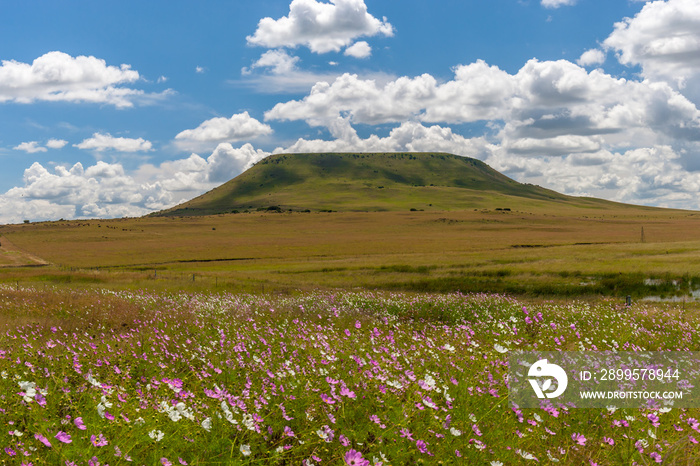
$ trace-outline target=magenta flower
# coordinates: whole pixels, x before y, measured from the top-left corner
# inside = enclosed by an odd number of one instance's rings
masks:
[[[662,458],[660,454],[657,452],[653,452],[648,455],[657,463],[661,463],[662,462]]]
[[[46,400],[44,396],[41,393],[37,392],[35,396],[35,400],[39,405],[43,407],[46,406]]]
[[[479,428],[477,424],[473,424],[472,429],[476,436],[482,436],[483,435]]]
[[[329,396],[325,394],[321,394],[320,396],[323,401],[329,404],[334,404],[335,402],[335,400]]]
[[[342,445],[346,447],[350,445],[350,442],[348,438],[341,434],[339,437],[339,441],[341,444]]]
[[[615,443],[613,439],[608,437],[603,437],[602,441],[612,446]]]
[[[172,462],[170,462],[167,458],[163,457],[162,457],[160,461],[163,466],[172,466]]]
[[[106,445],[109,443],[108,442],[101,432],[97,438],[95,435],[91,435],[90,439],[92,444],[97,447],[101,447]]]
[[[4,450],[9,456],[15,456],[16,454],[16,453],[13,449],[9,447],[5,447]]]
[[[340,390],[340,395],[349,397],[350,398],[356,398],[356,394],[352,391],[347,388],[347,386],[343,385]]]
[[[34,437],[46,446],[49,447],[51,447],[52,446],[48,439],[42,435],[38,433],[36,433]]]
[[[578,433],[574,433],[573,435],[572,433],[572,438],[578,445],[585,446],[587,440],[584,435]]]
[[[83,422],[82,417],[78,417],[74,419],[74,423],[78,429],[82,430],[86,430],[87,428]]]
[[[369,460],[364,459],[361,452],[351,449],[346,453],[344,458],[347,465],[356,466],[369,466],[370,464]]]
[[[295,433],[292,430],[292,429],[287,426],[285,426],[284,429],[284,435],[288,436],[289,437],[295,437]]]
[[[59,431],[55,436],[55,438],[64,443],[70,443],[72,442],[71,437],[70,435],[62,431]]]
[[[421,453],[427,454],[432,456],[432,453],[428,450],[426,441],[421,440],[416,441],[416,446]]]
[[[651,422],[654,427],[658,427],[660,425],[659,420],[660,418],[654,414],[652,413],[651,413],[647,415],[648,420]]]

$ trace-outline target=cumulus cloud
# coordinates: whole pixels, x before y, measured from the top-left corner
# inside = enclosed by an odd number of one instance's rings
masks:
[[[267,51],[261,55],[261,57],[248,68],[242,68],[242,74],[250,74],[253,69],[260,68],[268,69],[272,74],[286,74],[297,71],[297,64],[300,60],[299,57],[291,56],[283,49],[276,49]]]
[[[64,147],[64,146],[68,144],[68,141],[61,139],[50,139],[46,144],[47,147],[53,149],[60,149]]]
[[[690,88],[695,102],[700,104],[700,6],[697,0],[669,0],[648,2],[637,15],[615,24],[614,30],[603,43],[606,48],[614,50],[620,62],[626,65],[641,65],[643,75],[649,79],[666,81],[678,89]]]
[[[331,127],[341,115],[354,124],[398,123],[411,120],[433,123],[466,123],[479,121],[504,122],[502,138],[519,138],[552,139],[550,147],[563,149],[571,145],[572,137],[563,145],[561,136],[579,136],[576,147],[595,148],[603,140],[608,144],[629,146],[633,142],[647,137],[649,143],[659,143],[670,137],[691,141],[700,139],[700,112],[692,102],[664,83],[618,79],[599,70],[588,71],[566,60],[540,62],[532,59],[513,75],[481,61],[456,67],[454,79],[440,83],[433,76],[426,74],[412,78],[404,77],[382,84],[350,74],[344,74],[331,83],[317,83],[305,98],[277,104],[265,114],[265,120],[305,120],[309,125]],[[583,143],[583,137],[600,136],[601,140]],[[534,144],[530,141],[519,146],[540,147],[545,143]]]
[[[62,218],[107,218],[144,215],[153,211],[167,208],[199,195],[236,176],[269,154],[246,144],[237,149],[226,143],[218,146],[206,159],[196,154],[184,159],[165,162],[158,166],[144,165],[132,173],[128,173],[121,164],[100,161],[86,168],[79,162],[70,167],[56,166],[52,171],[36,161],[24,173],[23,186],[13,188],[0,196],[0,223],[18,223],[26,219],[34,221]]]
[[[270,48],[306,46],[315,53],[337,52],[349,45],[357,38],[378,35],[393,36],[393,28],[386,18],[380,20],[368,13],[364,0],[333,0],[329,3],[319,2],[315,0],[293,0],[290,5],[289,15],[276,20],[267,16],[260,20],[257,28],[253,35],[247,37],[248,44]]]
[[[272,128],[252,117],[246,112],[235,114],[228,118],[219,117],[207,120],[201,123],[197,128],[185,130],[176,135],[175,139],[178,146],[182,148],[193,150],[203,147],[211,146],[218,143],[254,139],[261,136],[267,135],[272,133]]]
[[[344,55],[349,56],[356,58],[362,59],[367,58],[371,55],[372,50],[370,45],[365,41],[359,41],[354,44],[350,46],[344,51]]]
[[[0,103],[5,102],[30,103],[37,101],[56,101],[102,103],[113,105],[119,108],[130,107],[137,101],[143,101],[161,97],[166,94],[146,94],[144,91],[123,86],[140,80],[140,74],[125,63],[119,66],[107,65],[104,60],[91,56],[81,56],[73,57],[63,52],[53,51],[36,58],[31,64],[10,60],[3,60],[0,69]]]
[[[340,73],[319,73],[301,69],[297,66],[300,62],[299,57],[293,56],[283,49],[276,49],[267,51],[249,67],[242,68],[241,73],[244,79],[235,83],[253,87],[257,92],[272,93],[306,93],[311,87],[320,82],[332,82],[338,77]],[[375,72],[366,76],[378,82],[387,82],[395,78],[385,73]],[[328,62],[332,66],[337,66],[337,62]]]
[[[274,153],[289,152],[293,153],[316,152],[388,152],[401,151],[418,152],[431,151],[446,152],[476,158],[483,160],[487,158],[492,148],[490,144],[484,137],[466,138],[453,132],[451,128],[435,125],[428,127],[416,122],[405,122],[390,131],[388,136],[384,138],[372,135],[365,139],[360,138],[347,119],[338,118],[330,128],[333,140],[308,140],[301,138],[291,145],[285,148],[280,147],[275,149]]]
[[[50,149],[61,149],[69,142],[61,139],[50,139],[46,142],[45,146],[41,146],[38,141],[23,142],[12,148],[15,150],[21,150],[30,153],[46,152]]]
[[[605,62],[606,56],[602,50],[598,49],[591,49],[584,52],[577,61],[579,65],[584,67],[603,64]]]
[[[85,139],[80,143],[73,146],[85,150],[92,150],[99,151],[113,150],[119,152],[144,152],[152,150],[152,143],[142,138],[137,139],[120,137],[114,137],[108,133],[94,133],[92,138]]]
[[[12,148],[15,150],[20,150],[29,153],[47,152],[47,148],[38,145],[40,144],[36,141],[31,141],[29,142],[23,142]]]

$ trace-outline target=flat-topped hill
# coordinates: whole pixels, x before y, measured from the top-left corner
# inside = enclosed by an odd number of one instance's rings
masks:
[[[583,207],[602,207],[613,203],[596,199],[571,197],[538,186],[516,182],[476,159],[443,153],[307,153],[303,154],[278,154],[267,157],[234,179],[194,199],[153,215],[160,216],[183,216],[206,215],[263,209],[327,211],[461,210],[479,208],[514,208],[552,202]]]

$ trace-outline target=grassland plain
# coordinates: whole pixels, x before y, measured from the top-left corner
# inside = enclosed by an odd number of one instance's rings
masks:
[[[615,351],[699,351],[700,317],[697,309],[665,304],[637,304],[629,309],[614,301],[527,304],[501,295],[404,293],[356,291],[299,293],[292,296],[204,293],[18,288],[0,285],[0,424],[4,428],[0,464],[81,466],[112,465],[369,465],[468,464],[496,466],[533,464],[620,465],[691,465],[700,462],[700,410],[655,405],[644,409],[577,409],[555,403],[542,409],[522,409],[509,403],[507,382],[508,354],[512,350]]]
[[[94,283],[100,286],[170,288],[173,284],[194,289],[222,289],[247,291],[361,287],[371,289],[435,291],[480,291],[545,296],[608,295],[640,297],[646,295],[686,295],[700,285],[700,213],[619,205],[593,209],[544,203],[521,210],[509,207],[454,211],[334,212],[256,212],[193,217],[150,217],[130,219],[50,222],[0,226],[0,234],[12,243],[11,249],[0,248],[2,258],[12,253],[14,265],[36,265],[38,258],[51,264],[42,268],[0,268],[0,280],[15,283]]]

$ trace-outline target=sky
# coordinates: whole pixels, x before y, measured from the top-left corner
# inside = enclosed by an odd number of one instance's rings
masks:
[[[700,0],[318,0],[78,1],[25,0],[0,3],[4,20],[0,33],[0,223],[86,218],[135,217],[176,205],[226,182],[270,154],[284,152],[442,151],[480,159],[513,179],[577,196],[590,196],[635,204],[700,210]]]

